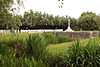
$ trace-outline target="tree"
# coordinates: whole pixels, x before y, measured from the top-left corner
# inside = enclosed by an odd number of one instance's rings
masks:
[[[15,10],[17,10],[17,8],[12,8],[12,6],[16,3],[14,2],[15,0],[0,0],[0,24],[1,28],[9,29],[11,26],[15,26],[15,22],[14,24],[15,21],[16,23],[16,19],[14,22],[14,17],[13,19],[14,16],[15,15],[11,13]],[[23,3],[22,0],[16,0],[17,1],[16,5],[18,6],[19,9],[19,5],[20,7]],[[14,25],[12,25],[13,23]]]
[[[100,30],[100,15],[97,15],[96,21],[97,20],[98,29]]]
[[[22,20],[22,23],[24,27],[31,27],[32,25],[33,20],[32,22],[33,19],[33,12],[29,13],[30,12],[26,12],[25,11],[24,16]]]
[[[61,18],[59,16],[55,16],[54,19],[54,24],[56,25],[60,25]]]
[[[94,30],[98,30],[98,27],[97,22],[98,24],[97,19],[97,15],[95,13],[89,12],[83,12],[80,17],[79,16],[78,23],[79,29],[93,31]]]
[[[72,29],[72,30],[77,31],[80,29],[78,27],[78,23],[77,19],[73,18],[70,18],[70,23],[71,21],[70,25]]]

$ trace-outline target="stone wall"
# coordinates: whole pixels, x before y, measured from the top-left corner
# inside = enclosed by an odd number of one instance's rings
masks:
[[[42,32],[52,32],[53,34],[64,35],[68,36],[69,38],[69,40],[74,41],[72,40],[77,40],[77,38],[80,39],[86,39],[96,37],[100,37],[100,31],[77,31],[69,32],[65,32],[61,29],[57,29],[53,30],[21,30],[21,33],[29,33]],[[10,33],[10,30],[0,30],[0,33]],[[15,31],[16,33],[16,30]],[[18,33],[19,33],[19,32],[18,31]]]
[[[53,32],[53,34],[64,35],[68,36],[70,41],[73,41],[79,39],[86,39],[96,37],[100,37],[100,32],[98,31],[75,31],[73,32]]]

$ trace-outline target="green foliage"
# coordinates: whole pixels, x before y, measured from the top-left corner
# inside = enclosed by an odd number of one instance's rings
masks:
[[[46,13],[42,13],[37,11],[35,12],[34,13],[31,9],[29,12],[26,12],[25,11],[24,16],[22,19],[22,27],[26,27],[33,28],[39,26],[39,28],[43,27],[41,28],[46,28],[43,26],[47,26],[48,29],[48,26],[54,27],[55,29],[60,26],[61,27],[63,28],[64,27],[67,27],[67,20],[68,20],[66,16],[66,19],[63,15],[63,17],[50,15]],[[63,25],[63,27],[61,26]],[[40,26],[41,26],[41,27],[40,27]]]
[[[16,67],[17,65],[17,67],[20,66],[31,66],[35,65],[35,67],[47,67],[47,65],[49,65],[59,67],[56,65],[59,65],[61,60],[59,56],[57,56],[53,58],[51,58],[53,57],[46,54],[48,53],[44,50],[46,50],[46,46],[47,46],[45,41],[47,40],[47,41],[51,39],[51,37],[56,39],[60,41],[59,42],[64,42],[63,39],[67,38],[63,36],[59,36],[59,37],[55,35],[54,35],[51,33],[45,33],[44,35],[42,34],[30,34],[24,33],[22,34],[1,34],[0,37],[1,38],[0,41],[0,48],[3,48],[1,49],[0,50],[0,63],[1,65],[6,67],[7,65]],[[54,62],[55,60],[55,63],[51,63],[51,61]],[[52,40],[52,42],[50,41],[52,44],[53,42]],[[54,41],[56,42],[58,43],[58,41]]]
[[[61,43],[68,42],[68,37],[63,35],[55,35],[52,33],[44,33],[44,38],[47,44],[56,44]]]
[[[58,43],[63,43],[68,42],[68,37],[64,35],[60,35],[58,36],[57,37]]]
[[[66,65],[62,62],[63,60],[63,56],[65,58],[66,55],[60,54],[62,55],[58,54],[60,55],[56,55],[46,54],[45,58],[44,56],[46,63],[49,63],[47,64],[51,67],[65,67]]]
[[[13,11],[18,9],[16,8],[12,8],[13,5],[17,5],[19,9],[19,6],[23,5],[23,4],[22,0],[4,0],[0,0],[0,28],[3,29],[13,29],[11,28],[16,29],[17,27],[17,25],[19,25],[18,19],[19,21],[20,19],[15,18],[15,15],[11,13],[15,12]],[[14,2],[16,1],[17,3]],[[17,22],[18,22],[18,23],[17,24]]]
[[[64,42],[66,41],[64,40],[68,38],[65,36],[55,34],[57,35],[50,34],[52,33],[32,34],[28,34],[24,33],[22,34],[1,34],[0,37],[0,48],[3,48],[1,49],[0,50],[0,63],[1,67],[9,67],[7,66],[14,67],[59,67],[72,66],[70,67],[75,66],[82,67],[82,66],[86,67],[86,65],[95,67],[96,66],[100,65],[100,47],[99,42],[100,44],[100,38],[91,39],[89,42],[89,39],[79,41],[73,42],[64,43],[55,45],[47,46],[45,41],[50,37],[53,36],[57,39],[57,43]],[[66,50],[67,47],[67,52]],[[26,52],[27,50],[27,54]]]
[[[76,49],[74,50],[74,46],[76,47],[77,41],[73,41],[73,42],[61,43],[61,44],[55,44],[55,45],[52,45],[47,47],[47,55],[46,56],[47,56],[47,59],[45,59],[49,61],[48,64],[54,64],[54,65],[58,63],[59,66],[58,67],[60,66],[60,67],[63,67],[66,66],[66,63],[69,63],[69,62],[67,62],[70,59],[68,58],[69,52],[70,54],[72,53],[72,50],[69,50],[69,49],[73,49],[74,52],[78,52]],[[79,47],[85,47],[86,46],[87,47],[87,45],[90,39],[84,39],[84,40],[80,40],[80,42],[78,40],[79,44],[82,44],[79,46],[77,45],[77,50]],[[98,37],[98,38],[95,38],[95,45],[97,45],[100,44],[100,38]],[[91,47],[91,51],[93,51],[94,49],[92,49],[91,45],[93,45],[94,44],[94,38],[93,39],[91,39],[91,41],[90,41],[90,46],[89,47]],[[80,48],[79,50],[82,49],[83,52],[83,48]],[[66,48],[67,48],[67,51],[66,51]],[[71,57],[73,57],[73,55]],[[59,62],[56,62],[59,61]],[[62,66],[59,65],[62,65]],[[98,51],[99,52],[99,50]],[[73,59],[72,60],[73,61]],[[50,62],[50,61],[52,61]],[[98,47],[98,46],[97,47]],[[96,49],[96,48],[95,48]],[[75,51],[76,50],[76,51]],[[70,64],[71,64],[71,63]],[[53,67],[53,66],[52,66]],[[70,66],[69,67],[70,67]]]
[[[7,51],[9,49],[8,45],[4,44],[1,44],[0,42],[0,46],[1,50],[0,48],[0,54],[4,55]]]
[[[79,30],[78,21],[78,20],[74,18],[70,18],[70,23],[71,21],[70,25],[72,29],[72,30],[77,31]]]
[[[46,44],[42,36],[43,35],[37,34],[33,34],[35,35],[30,35],[27,41],[27,45],[28,55],[30,56],[34,56],[34,57],[36,60],[42,57],[42,55],[44,52],[46,48]]]
[[[15,52],[16,53],[15,57],[18,58],[19,58],[26,55],[26,53],[27,45],[25,44],[15,43],[12,47],[11,46],[9,50]]]
[[[29,35],[25,33],[23,34],[0,34],[0,41],[1,45],[4,44],[9,45],[7,46],[12,46],[17,43],[24,44],[26,44],[26,41],[25,41],[28,36]]]
[[[7,55],[5,56],[0,55],[0,66],[3,67],[48,67],[48,65],[44,63],[43,62],[41,59],[37,61],[36,60],[35,61],[33,57],[31,58],[22,57],[18,58],[15,58],[15,53],[11,52]]]
[[[41,59],[39,59],[43,56],[45,56],[44,51],[45,49],[45,43],[41,35],[42,34],[33,34],[29,35],[29,34],[24,33],[22,34],[1,34],[0,37],[1,38],[0,41],[0,48],[3,48],[1,49],[0,50],[0,67],[9,67],[7,66],[14,67],[48,67],[48,64],[45,64],[43,60]],[[36,52],[31,54],[33,56],[28,55],[27,55],[26,51],[29,52],[31,52],[31,51]],[[26,42],[26,37],[29,37],[27,40]],[[32,47],[32,50],[29,49],[31,49]],[[31,50],[29,51],[27,50]],[[42,55],[43,53],[44,55]],[[28,58],[26,57],[28,56]],[[26,45],[27,44],[29,45]]]
[[[85,46],[82,46],[78,40],[76,43],[71,46],[69,47],[71,48],[67,48],[68,56],[67,54],[66,64],[67,62],[66,66],[69,67],[67,66],[76,67],[82,67],[86,66],[84,67],[89,66],[90,67],[91,66],[95,67],[100,66],[100,51],[99,53],[100,49],[100,45],[95,42],[96,41],[92,42],[93,41],[87,42],[89,43]]]
[[[20,52],[21,52],[19,48],[21,48],[23,51],[23,49],[27,43],[26,44],[26,39],[28,36],[28,34],[0,34],[0,48],[3,48],[1,49],[0,50],[0,54],[3,54],[4,55],[8,49],[13,49],[15,50],[13,51],[18,50],[18,55],[19,53]]]
[[[96,14],[91,12],[83,12],[79,18],[79,19],[78,23],[79,29],[93,31],[94,30],[98,30],[98,26],[97,23],[98,25],[97,19],[98,21],[97,17],[98,18]]]
[[[57,39],[56,36],[51,33],[44,33],[44,37],[47,44],[56,44],[57,43]]]

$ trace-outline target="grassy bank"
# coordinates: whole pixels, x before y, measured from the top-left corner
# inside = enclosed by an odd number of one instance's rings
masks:
[[[61,54],[61,55],[66,53],[66,49],[70,46],[74,44],[75,44],[76,41],[72,41],[74,42],[69,42],[65,43],[57,44],[49,46],[48,47],[47,49],[49,54],[53,55],[57,55]],[[98,42],[100,45],[100,37],[98,37],[96,38],[88,39],[80,40],[80,42],[83,46],[87,45],[90,40],[93,41],[95,40],[97,44]]]

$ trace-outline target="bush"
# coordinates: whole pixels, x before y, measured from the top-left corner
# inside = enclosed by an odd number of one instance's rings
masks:
[[[28,40],[27,41],[27,52],[29,56],[34,56],[34,57],[36,60],[42,57],[42,55],[45,51],[46,47],[46,44],[43,37],[41,36],[43,35],[37,34],[33,34],[35,35],[30,35]]]
[[[9,49],[8,45],[4,44],[1,44],[0,42],[0,54],[4,55]]]
[[[64,35],[59,35],[61,36],[57,36],[58,43],[61,43],[68,42],[68,37]]]
[[[56,36],[51,33],[45,33],[44,36],[45,40],[47,44],[56,44],[57,43],[57,39]]]
[[[24,46],[26,46],[26,37],[27,37],[27,34],[2,34],[0,35],[0,48],[2,48],[2,49],[0,49],[0,54],[4,55],[5,53],[7,53],[8,50],[13,48],[13,50],[12,51],[17,50],[20,53],[21,51],[19,50],[24,49]],[[16,49],[15,46],[17,46]],[[19,46],[18,46],[19,45]],[[22,47],[23,46],[23,47]],[[24,50],[23,50],[24,51]]]
[[[68,42],[68,37],[64,35],[55,35],[51,33],[45,33],[44,36],[45,40],[47,44],[56,44],[61,43]]]

